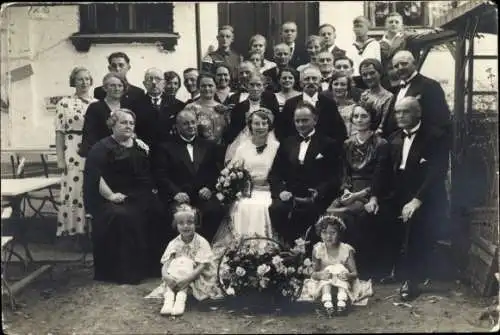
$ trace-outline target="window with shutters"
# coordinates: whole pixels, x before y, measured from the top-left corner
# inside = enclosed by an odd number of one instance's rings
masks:
[[[164,50],[173,51],[179,37],[179,35],[173,31],[173,11],[174,7],[173,3],[136,3],[132,4],[114,3],[99,3],[93,4],[79,5],[79,9],[80,27],[79,32],[72,35],[71,39],[75,47],[79,51],[88,51],[91,45],[95,43],[123,43],[138,42],[160,44]]]

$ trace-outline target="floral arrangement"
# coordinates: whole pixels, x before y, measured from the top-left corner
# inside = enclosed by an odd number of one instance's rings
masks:
[[[231,161],[221,172],[216,184],[216,196],[223,204],[230,205],[235,201],[243,197],[250,197],[252,189],[252,180],[249,171],[244,166],[243,162],[239,161]]]
[[[223,292],[229,296],[233,295],[238,296],[252,294],[256,292],[264,292],[271,297],[281,296],[293,300],[297,299],[300,295],[304,280],[312,275],[312,263],[310,259],[305,257],[306,250],[305,246],[306,242],[302,239],[297,239],[293,248],[285,252],[278,243],[271,239],[259,237],[251,237],[235,241],[226,251],[219,264],[218,273],[218,281]]]

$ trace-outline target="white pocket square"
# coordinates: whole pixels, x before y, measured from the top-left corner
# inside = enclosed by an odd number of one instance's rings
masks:
[[[419,163],[421,164],[425,162],[427,162],[427,160],[425,158],[421,158]]]
[[[316,159],[320,159],[324,157],[320,152],[315,158]]]

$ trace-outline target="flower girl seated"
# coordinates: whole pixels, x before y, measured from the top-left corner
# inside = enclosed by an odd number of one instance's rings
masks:
[[[332,301],[332,293],[335,288],[337,292],[336,299],[336,309],[338,314],[344,314],[347,310],[347,304],[349,300],[351,304],[358,305],[366,305],[368,297],[373,294],[371,281],[359,281],[354,255],[356,251],[348,244],[341,242],[341,235],[346,231],[346,226],[340,218],[330,215],[325,215],[320,218],[315,226],[317,233],[321,237],[322,241],[315,244],[312,255],[313,267],[313,272],[310,279],[305,279],[302,295],[300,300],[315,300],[320,297],[326,311],[330,316],[335,310]]]
[[[198,215],[196,210],[187,204],[183,204],[179,206],[174,214],[173,224],[177,229],[180,234],[169,243],[161,259],[162,266],[162,284],[150,294],[147,298],[162,294],[164,298],[164,303],[159,314],[164,315],[182,315],[185,310],[186,299],[188,294],[192,294],[197,300],[203,300],[211,296],[214,288],[216,274],[213,264],[213,253],[207,240],[195,232],[195,228],[198,224]]]

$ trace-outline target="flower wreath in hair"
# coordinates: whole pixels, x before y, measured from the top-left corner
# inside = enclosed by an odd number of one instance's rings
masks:
[[[260,107],[260,108],[250,113],[246,119],[247,124],[250,121],[255,113],[260,112],[265,114],[269,121],[270,125],[272,125],[274,121],[274,115],[272,111],[267,108],[263,107]]]
[[[197,226],[200,222],[200,215],[198,210],[192,206],[188,204],[183,203],[178,205],[174,208],[173,215],[174,217],[180,214],[189,214],[193,216],[195,220],[195,226]]]
[[[318,220],[316,224],[317,226],[321,226],[324,222],[329,221],[331,221],[339,226],[341,232],[345,232],[347,230],[347,226],[345,225],[344,220],[337,216],[329,214],[328,214],[321,216]]]

